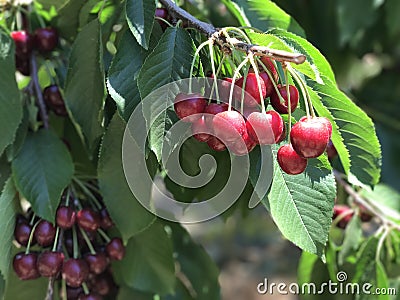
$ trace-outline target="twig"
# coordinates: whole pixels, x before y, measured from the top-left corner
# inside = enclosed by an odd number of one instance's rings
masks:
[[[38,75],[38,71],[36,57],[34,53],[32,53],[31,58],[31,79],[34,91],[35,91],[36,96],[36,100],[39,110],[40,115],[43,122],[44,128],[47,129],[49,128],[48,117],[48,116],[45,103],[43,97],[41,88],[39,82]]]
[[[266,56],[279,61],[286,61],[298,64],[304,63],[306,59],[305,55],[296,53],[292,53],[280,50],[272,49],[268,47],[246,43],[235,38],[228,37],[224,34],[224,30],[218,30],[212,25],[199,20],[189,13],[179,7],[170,0],[160,0],[160,1],[173,17],[186,21],[190,27],[192,27],[200,31],[208,37],[214,40],[222,49],[226,53],[232,53],[232,46],[237,50],[247,53],[252,52],[256,56]]]

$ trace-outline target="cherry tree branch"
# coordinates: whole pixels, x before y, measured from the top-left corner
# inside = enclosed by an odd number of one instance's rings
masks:
[[[305,55],[297,53],[293,53],[280,50],[272,49],[268,47],[246,43],[238,39],[229,37],[224,30],[219,30],[212,25],[199,20],[189,13],[176,5],[175,3],[170,0],[159,0],[168,11],[171,16],[181,20],[186,21],[189,26],[198,30],[204,34],[209,38],[214,40],[214,42],[220,46],[224,52],[231,53],[233,48],[246,53],[252,52],[255,56],[266,56],[279,61],[286,61],[298,64],[304,63],[306,59]]]
[[[36,57],[34,53],[33,52],[30,59],[31,71],[31,80],[34,92],[35,92],[36,96],[36,100],[39,110],[40,115],[43,122],[44,128],[47,129],[49,128],[48,116],[45,103],[43,97],[42,91],[39,83],[38,74],[38,69],[37,64]]]

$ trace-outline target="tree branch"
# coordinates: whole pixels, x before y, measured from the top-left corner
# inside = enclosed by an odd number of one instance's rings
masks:
[[[291,62],[298,64],[304,63],[306,59],[305,55],[297,53],[293,53],[280,50],[272,49],[268,47],[251,44],[246,43],[235,38],[231,38],[225,35],[223,30],[218,30],[212,25],[199,20],[189,13],[178,6],[170,0],[159,0],[173,17],[186,21],[190,27],[192,27],[200,31],[209,38],[214,40],[216,44],[220,46],[224,52],[232,53],[232,48],[247,53],[251,52],[257,56],[266,56],[275,60]]]
[[[45,103],[43,97],[42,91],[39,83],[38,74],[38,69],[37,64],[36,57],[34,53],[32,53],[31,56],[30,60],[31,68],[31,80],[33,87],[33,89],[36,95],[36,100],[39,110],[40,115],[43,122],[44,128],[47,129],[49,128],[48,117],[48,116]]]

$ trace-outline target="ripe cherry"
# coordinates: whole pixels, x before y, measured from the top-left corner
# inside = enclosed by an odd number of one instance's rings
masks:
[[[276,144],[277,144],[281,143],[284,139],[285,140],[287,132],[285,123],[283,121],[283,130],[281,135],[276,142]]]
[[[287,114],[288,112],[288,101],[287,86],[285,85],[283,86],[278,86],[278,89],[280,94],[284,100],[282,103],[279,97],[279,96],[276,92],[276,91],[271,95],[270,102],[273,108],[278,112],[282,114]],[[297,89],[294,85],[289,85],[289,90],[291,106],[291,112],[293,112],[296,108],[298,104],[299,100],[299,93]]]
[[[34,233],[35,238],[38,244],[44,247],[46,247],[52,245],[54,241],[56,233],[56,228],[49,222],[45,220],[41,220],[37,226]]]
[[[41,253],[38,257],[37,262],[37,269],[41,276],[46,277],[56,277],[60,273],[64,259],[64,254],[61,252],[54,252],[46,251]]]
[[[201,117],[201,115],[204,111],[207,105],[207,101],[201,95],[197,94],[189,94],[179,93],[175,98],[174,104],[174,108],[177,115],[182,121],[187,122],[193,122]]]
[[[329,135],[331,138],[332,132],[332,125],[329,119],[325,117],[319,117],[320,122],[324,123],[326,126],[328,130]],[[304,117],[300,118],[299,122],[301,122],[305,121],[309,119],[307,116],[302,116]]]
[[[304,158],[298,155],[294,150],[291,144],[287,144],[280,147],[277,153],[277,159],[280,166],[283,171],[288,174],[293,175],[299,174],[305,171],[305,170],[307,166],[307,159]]]
[[[209,135],[211,134],[205,133],[210,131],[208,128],[208,127],[205,122],[205,118],[204,116],[200,118],[193,122],[191,128],[193,135],[194,138],[201,142],[207,142],[210,137],[212,137]]]
[[[88,254],[84,257],[89,267],[90,272],[94,274],[100,274],[105,271],[109,264],[109,261],[105,253],[101,252],[97,252],[96,254]]]
[[[235,84],[240,87],[245,89],[246,93],[244,95],[244,103],[246,106],[253,107],[259,105],[263,100],[266,96],[266,88],[263,79],[259,76],[253,73],[248,73],[248,76],[244,85],[244,76],[238,79]],[[236,89],[235,92],[235,96],[237,100],[241,100],[242,96],[240,90]],[[260,98],[260,94],[258,84],[259,82],[261,89],[262,98]]]
[[[326,149],[329,160],[330,160],[334,159],[337,155],[338,154],[336,149],[331,140],[329,140],[328,144]]]
[[[64,106],[65,104],[59,89],[57,85],[49,85],[51,86],[47,86],[43,91],[43,96],[45,103],[51,107],[52,108],[60,106]]]
[[[93,293],[92,293],[85,295],[86,294],[81,294],[78,299],[79,300],[101,300],[103,299],[100,295]]]
[[[56,222],[59,227],[63,229],[67,229],[72,228],[72,227],[75,223],[76,215],[74,210],[70,207],[65,206],[61,206],[57,209],[56,218]]]
[[[35,45],[37,49],[41,52],[49,52],[53,51],[56,47],[58,43],[58,34],[56,29],[47,27],[48,28],[39,28],[35,30],[34,39],[35,37]]]
[[[40,277],[36,264],[37,260],[37,254],[32,252],[28,254],[22,252],[17,254],[16,254],[13,260],[13,268],[19,279],[24,280],[31,280]]]
[[[69,286],[68,285],[66,289],[67,299],[70,300],[78,300],[79,297],[83,292],[84,294],[83,287],[81,286],[77,288],[73,288]],[[63,289],[60,289],[60,293],[62,290]]]
[[[104,208],[100,211],[101,221],[101,228],[105,229],[106,230],[114,226],[114,224],[106,208]]]
[[[215,115],[213,119],[213,129],[216,136],[218,138],[224,142],[233,142],[241,137],[246,131],[246,125],[243,116],[239,112],[235,111],[225,111]]]
[[[77,212],[76,218],[77,224],[83,229],[87,231],[96,231],[100,226],[101,222],[100,215],[96,212],[94,210],[87,208],[85,208]]]
[[[208,127],[208,128],[212,129],[213,127],[213,123],[214,115],[219,114],[217,113],[223,112],[228,110],[228,104],[226,103],[221,103],[219,104],[215,103],[212,103],[208,104],[204,111],[204,116],[206,124]]]
[[[69,286],[76,288],[82,285],[83,282],[88,278],[89,272],[89,267],[84,259],[76,259],[72,258],[64,262],[62,269],[62,276],[63,278]]]
[[[125,247],[123,244],[122,240],[119,238],[113,238],[106,246],[106,251],[109,257],[114,260],[122,260],[125,255]]]
[[[30,62],[29,57],[24,57],[16,56],[15,59],[16,64],[16,68],[21,74],[25,76],[29,76],[30,74]]]
[[[281,116],[277,112],[273,111],[269,111],[265,113],[259,112],[255,112],[250,114],[247,119],[246,126],[250,136],[254,140],[261,145],[270,145],[276,143],[280,138],[282,134],[284,125]]]
[[[220,152],[220,151],[224,151],[226,149],[226,145],[220,140],[216,137],[215,136],[211,136],[207,142],[208,145],[212,150]]]
[[[23,246],[27,246],[31,232],[32,232],[32,226],[30,226],[27,220],[23,220],[19,222],[17,222],[17,223],[14,230],[14,236],[16,240],[19,244]],[[34,243],[34,239],[32,242]]]
[[[314,158],[320,156],[325,150],[329,141],[329,130],[325,122],[319,116],[314,118],[308,118],[296,123],[292,128],[290,136],[290,139],[294,149],[299,155],[305,158]]]
[[[167,9],[163,8],[156,8],[155,15],[155,17],[157,17],[168,21],[169,17],[169,15]],[[168,27],[167,23],[159,19],[156,19],[158,23],[159,23],[163,30],[164,32],[167,27]]]
[[[259,74],[262,79],[263,79],[265,87],[266,87],[266,97],[270,97],[274,92],[274,87],[272,82],[269,76],[266,72],[262,72],[260,73]]]
[[[279,75],[276,69],[274,64],[271,59],[265,56],[264,55],[261,59],[262,62],[270,72],[273,77],[276,83],[278,81],[279,77]],[[263,66],[262,68],[261,66],[260,70],[264,70]]]
[[[229,150],[236,155],[239,156],[245,155],[253,150],[256,145],[256,143],[250,136],[246,131],[245,133],[242,137],[242,139],[240,139],[228,145]]]
[[[338,217],[343,216],[343,218],[337,223],[337,227],[343,229],[345,229],[347,225],[353,217],[354,213],[352,212],[350,207],[346,205],[336,204],[335,206],[334,204],[333,217],[331,218],[335,219]]]
[[[105,296],[111,293],[116,287],[116,285],[111,274],[109,272],[105,272],[100,275],[93,277],[89,282],[89,288],[97,293],[102,296]]]
[[[15,31],[11,32],[11,36],[15,43],[15,52],[17,56],[22,57],[27,57],[31,54],[33,47],[33,39],[31,35],[26,31],[24,30],[20,30],[22,31]]]

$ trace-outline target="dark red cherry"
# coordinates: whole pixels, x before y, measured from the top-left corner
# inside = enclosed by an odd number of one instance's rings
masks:
[[[305,171],[305,170],[307,166],[307,159],[304,158],[300,156],[296,153],[291,145],[292,144],[287,144],[280,147],[277,153],[277,159],[280,166],[283,171],[288,174],[293,175],[299,174]]]
[[[85,208],[77,212],[76,219],[76,221],[79,226],[83,229],[87,231],[95,231],[99,228],[101,223],[101,219],[99,214],[93,210],[88,208]]]
[[[100,211],[101,221],[101,227],[106,230],[114,226],[114,224],[106,208],[104,208]]]
[[[335,158],[338,154],[336,149],[331,140],[329,140],[328,144],[326,149],[329,160],[331,160]]]
[[[155,17],[157,17],[168,21],[169,20],[169,16],[168,11],[164,8],[156,8],[155,15]],[[157,19],[157,21],[160,25],[162,28],[164,32],[167,27],[168,27],[167,23],[161,20]]]
[[[250,136],[246,131],[245,133],[242,137],[242,138],[228,145],[229,150],[234,154],[238,156],[242,156],[247,154],[251,152],[255,147],[256,143]]]
[[[32,231],[32,227],[28,222],[27,220],[23,220],[19,222],[17,222],[17,223],[14,230],[14,236],[16,240],[19,244],[23,246],[27,246],[28,244],[29,238]],[[35,244],[35,240],[33,239],[31,244]]]
[[[26,31],[25,30],[21,30],[19,31],[15,31],[11,32],[11,36],[14,41],[15,45],[15,52],[17,56],[24,57],[28,57],[32,51],[33,47],[33,39],[31,35]]]
[[[83,282],[88,278],[89,272],[89,267],[84,259],[74,259],[72,258],[64,262],[62,269],[62,276],[68,285],[72,287],[76,288],[82,285]]]
[[[266,96],[264,97],[270,97],[274,92],[274,87],[272,82],[269,76],[266,72],[262,72],[260,73],[259,74],[262,79],[263,79],[266,90]]]
[[[197,94],[191,94],[179,93],[175,98],[174,104],[174,108],[177,116],[185,122],[193,122],[201,117],[207,105],[207,101],[201,95]]]
[[[207,142],[211,135],[206,132],[210,132],[205,122],[205,118],[204,116],[200,118],[193,122],[191,127],[192,133],[194,138],[201,142]]]
[[[35,41],[35,45],[37,49],[41,52],[49,52],[53,51],[56,47],[58,43],[58,34],[56,29],[47,27],[48,28],[39,28],[35,30],[35,35],[34,33]]]
[[[224,142],[233,142],[241,137],[246,131],[246,126],[245,121],[243,117],[239,112],[235,111],[225,111],[215,115],[213,119],[213,128],[215,135],[219,139]]]
[[[61,252],[54,252],[46,251],[41,253],[38,257],[37,262],[37,269],[41,276],[46,277],[56,277],[60,273],[64,259],[64,254]]]
[[[343,229],[345,229],[355,213],[351,212],[351,208],[350,207],[346,205],[337,204],[335,205],[334,206],[333,213],[333,217],[331,218],[335,219],[338,217],[343,215],[343,218],[337,223],[337,227]]]
[[[285,100],[282,102],[281,100],[275,90],[271,96],[270,101],[270,102],[273,108],[278,112],[282,114],[287,114],[288,112],[288,100],[287,87],[288,86],[284,85],[282,86],[278,86],[278,90],[279,90],[281,97]],[[297,89],[294,85],[289,85],[289,90],[291,105],[291,112],[293,112],[296,108],[298,104],[299,100],[299,93]]]
[[[262,62],[270,72],[271,74],[275,80],[275,82],[277,82],[279,78],[279,76],[274,64],[271,59],[265,56],[264,55],[261,59]],[[260,70],[264,70],[263,66],[262,68],[261,66]]]
[[[259,112],[255,112],[250,114],[247,119],[246,124],[247,129],[252,139],[261,145],[270,145],[276,143],[280,138],[282,134],[284,126],[283,121],[280,115],[276,112],[271,110],[265,113]]]
[[[215,103],[211,103],[207,105],[204,111],[204,116],[206,124],[208,127],[208,128],[212,129],[213,127],[213,121],[214,115],[219,114],[217,113],[223,112],[228,110],[228,104],[226,103],[221,103],[219,104]]]
[[[208,145],[212,150],[220,152],[220,151],[224,151],[226,149],[226,145],[220,140],[214,136],[211,136],[207,142]]]
[[[37,262],[37,255],[36,253],[32,253],[26,254],[22,252],[17,254],[16,254],[13,260],[13,268],[15,272],[19,279],[24,280],[31,280],[40,277],[36,264]]]
[[[49,222],[45,220],[41,220],[37,226],[34,233],[35,238],[38,244],[44,247],[51,246],[54,242],[55,237],[56,233],[56,228]]]
[[[109,257],[113,260],[122,260],[125,255],[125,247],[123,244],[122,240],[119,238],[113,238],[106,246],[106,251]]]
[[[46,104],[52,108],[61,106],[65,106],[64,101],[62,97],[61,93],[58,86],[56,85],[49,85],[51,86],[47,86],[43,91],[43,97]]]
[[[98,252],[95,254],[89,254],[85,255],[85,259],[89,267],[90,272],[94,274],[100,274],[105,271],[109,264],[109,261],[107,256],[102,252]]]
[[[29,76],[30,74],[30,62],[29,57],[24,57],[16,56],[15,58],[16,68],[21,74],[25,76]]]
[[[76,215],[74,209],[70,207],[64,206],[60,206],[57,210],[56,217],[56,221],[57,225],[61,228],[66,229],[72,228],[72,227],[75,223]]]
[[[238,79],[235,84],[240,87],[245,89],[246,93],[244,95],[244,105],[252,107],[259,105],[263,100],[266,96],[266,88],[263,79],[259,76],[253,73],[248,73],[248,76],[244,85],[244,77]],[[235,89],[235,97],[239,102],[242,96],[239,89]],[[260,93],[259,89],[258,84],[260,84],[262,97],[260,99]]]
[[[99,295],[95,293],[91,293],[86,295],[85,294],[81,294],[78,299],[79,300],[101,300],[104,298]]]
[[[111,274],[109,272],[105,272],[100,275],[94,277],[89,281],[89,285],[90,289],[94,291],[100,295],[103,296],[109,295],[116,287],[116,285]]]

